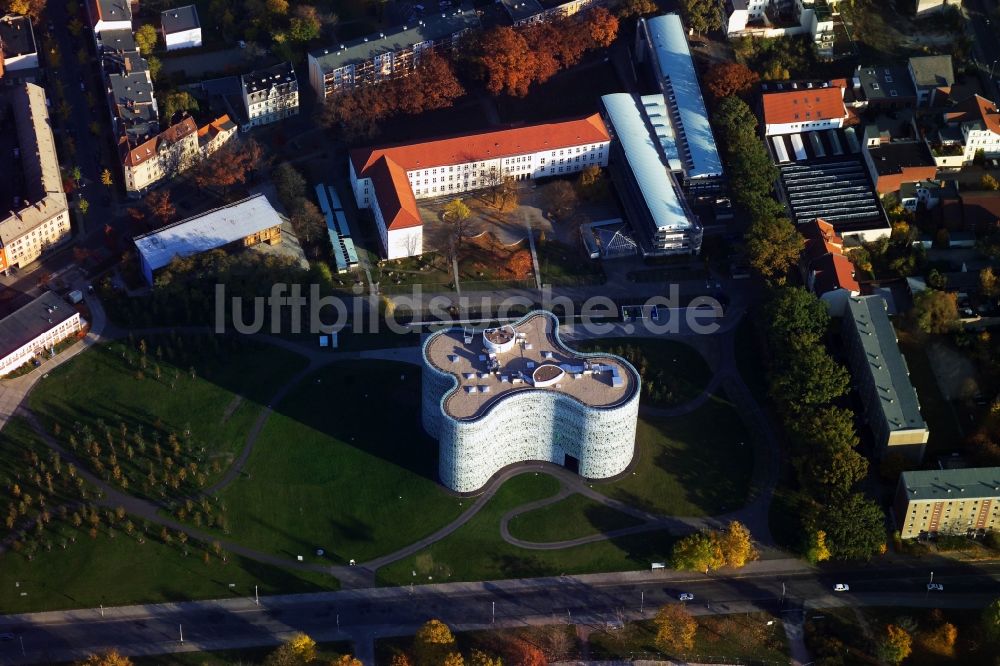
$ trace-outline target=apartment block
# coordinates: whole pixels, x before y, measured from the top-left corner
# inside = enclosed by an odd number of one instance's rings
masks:
[[[249,127],[266,125],[297,114],[299,110],[299,99],[297,78],[291,63],[286,62],[269,68],[252,72],[241,76],[241,89],[245,112]]]
[[[909,370],[899,348],[895,332],[888,316],[884,299],[876,295],[849,298],[843,319],[843,337],[848,364],[857,390],[864,405],[866,420],[872,431],[879,456],[898,451],[911,464],[920,464],[929,435],[929,430],[921,415],[917,394],[909,378]]]
[[[811,83],[800,84],[796,82],[787,84],[787,89],[769,90],[762,93],[762,104],[765,135],[772,136],[842,128],[848,117],[848,113],[844,101],[844,88],[841,81],[833,81],[816,86]]]
[[[309,83],[321,101],[340,92],[409,74],[416,66],[422,53],[435,49],[453,48],[464,33],[480,26],[477,12],[469,4],[435,14],[431,12],[414,22],[337,45],[315,50],[308,54]]]
[[[16,15],[8,15],[0,17],[0,78],[10,78],[18,72],[39,68],[38,51],[30,19],[24,16]]]
[[[85,4],[90,22],[90,26],[96,39],[104,32],[110,30],[132,30],[132,12],[129,0],[88,0]]]
[[[985,467],[933,470],[908,471],[901,473],[893,505],[893,518],[900,535],[903,539],[940,535],[978,535],[1000,528],[1000,467]]]
[[[202,32],[195,4],[162,11],[161,16],[161,27],[160,32],[168,51],[202,46]]]
[[[386,256],[391,259],[423,254],[422,223],[416,200],[451,195],[489,187],[506,178],[525,180],[578,172],[590,165],[607,166],[610,137],[600,116],[595,114],[583,118],[459,136],[417,143],[384,147],[357,149],[351,152],[349,163],[352,187],[358,207],[372,209]]]
[[[11,169],[21,168],[27,197],[16,210],[10,210],[8,216],[0,220],[0,271],[23,267],[39,258],[46,250],[64,243],[71,238],[70,219],[67,198],[63,189],[56,150],[45,100],[45,92],[40,86],[28,83],[14,89],[12,95],[13,112],[17,135],[19,153]],[[5,154],[4,160],[12,159]]]
[[[52,291],[46,292],[0,320],[0,376],[7,374],[32,360],[35,356],[44,356],[57,343],[78,333],[85,323],[79,312]]]

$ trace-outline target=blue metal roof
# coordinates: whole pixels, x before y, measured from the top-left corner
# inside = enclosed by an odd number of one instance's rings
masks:
[[[687,146],[691,159],[685,163],[685,175],[690,178],[722,176],[723,168],[713,135],[682,22],[678,14],[668,14],[643,21],[663,90],[669,106],[677,111],[672,117],[679,144]]]
[[[664,158],[659,147],[659,138],[652,133],[640,106],[632,95],[627,93],[616,93],[603,96],[602,100],[615,137],[620,144],[654,222],[661,229],[685,229],[693,226],[679,197],[674,179],[664,163]]]

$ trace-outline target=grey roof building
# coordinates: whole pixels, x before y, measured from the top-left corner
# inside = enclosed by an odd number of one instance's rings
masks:
[[[856,388],[864,404],[867,417],[881,455],[891,452],[899,452],[912,462],[920,463],[929,435],[929,430],[921,415],[918,397],[909,377],[909,371],[898,344],[895,332],[888,316],[884,299],[880,296],[850,297],[843,321],[844,340],[849,364]]]
[[[429,13],[414,23],[398,26],[351,41],[311,51],[308,55],[308,62],[310,83],[320,99],[341,91],[407,74],[415,67],[419,54],[427,49],[453,45],[463,33],[480,25],[478,14],[470,4],[440,13]]]
[[[299,103],[297,78],[291,63],[285,62],[269,68],[245,74],[241,77],[241,86],[244,109],[250,126],[264,125],[298,113]]]
[[[538,0],[502,0],[500,1],[515,27],[526,23],[530,23],[534,17],[540,14],[545,10]]]
[[[892,510],[896,527],[902,539],[941,534],[963,534],[980,535],[989,530],[995,530],[1000,522],[1000,467],[979,467],[908,471],[901,473]]]
[[[951,55],[929,56],[913,57],[909,59],[908,68],[912,81],[917,93],[918,105],[922,106],[933,105],[936,98],[936,93],[939,88],[949,89],[954,84],[955,78]]]
[[[132,30],[120,29],[118,30],[108,30],[103,32],[97,36],[97,42],[102,53],[120,53],[133,52],[137,53],[137,48]]]
[[[200,25],[195,4],[167,10],[161,12],[161,26],[164,33],[170,34],[200,28]]]
[[[28,361],[35,353],[56,342],[80,330],[81,322],[79,313],[54,292],[47,291],[40,296],[0,320],[0,373],[7,373]]]
[[[885,66],[858,67],[855,72],[854,79],[855,94],[860,93],[861,98],[871,108],[880,108],[887,109],[912,107],[916,102],[916,91],[907,67],[901,65]]]

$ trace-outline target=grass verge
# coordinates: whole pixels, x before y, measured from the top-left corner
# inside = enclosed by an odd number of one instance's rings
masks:
[[[573,494],[558,502],[517,516],[510,521],[509,528],[512,535],[518,538],[537,543],[567,540],[631,526],[641,523],[639,519],[617,511],[579,494]]]

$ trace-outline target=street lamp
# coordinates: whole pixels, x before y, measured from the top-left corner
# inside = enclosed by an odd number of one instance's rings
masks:
[[[1000,59],[995,59],[992,63],[990,69],[990,77],[989,77],[992,81],[995,66]]]

